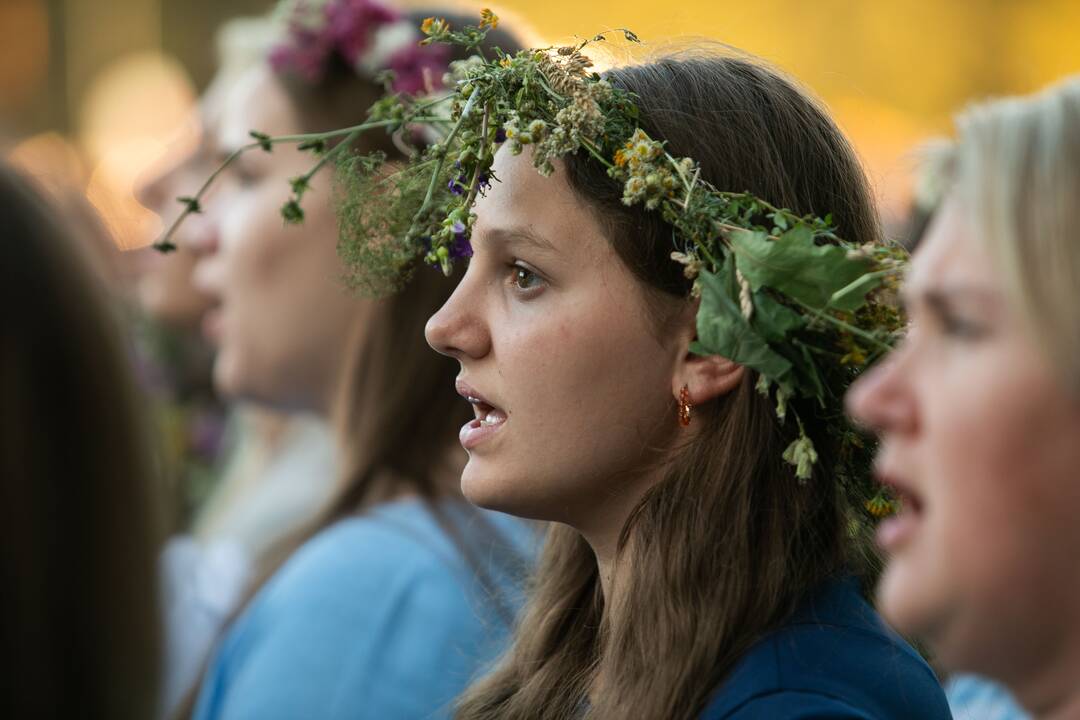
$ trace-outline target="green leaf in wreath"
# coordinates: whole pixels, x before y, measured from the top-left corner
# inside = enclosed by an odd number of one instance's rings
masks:
[[[732,230],[727,235],[735,254],[737,266],[755,291],[767,286],[817,310],[826,308],[835,293],[846,288],[867,273],[869,268],[865,261],[849,258],[845,248],[832,245],[815,245],[813,229],[803,224],[798,224],[771,241],[763,231]]]
[[[738,304],[732,297],[730,286],[733,278],[723,276],[733,274],[730,258],[716,275],[704,269],[700,274],[701,302],[697,316],[698,341],[691,346],[691,352],[702,355],[719,355],[758,372],[774,382],[784,383],[792,367],[791,362],[770,348],[766,341],[742,315]]]
[[[802,328],[806,325],[806,320],[799,314],[776,300],[763,290],[753,293],[754,312],[751,323],[767,342],[774,343],[787,342],[788,334]]]

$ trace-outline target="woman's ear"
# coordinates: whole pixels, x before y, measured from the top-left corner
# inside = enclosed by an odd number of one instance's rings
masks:
[[[688,352],[680,363],[681,368],[673,378],[672,392],[677,398],[683,385],[688,388],[690,403],[701,404],[726,394],[735,389],[743,379],[745,370],[743,366],[718,355],[700,356]]]
[[[690,403],[701,404],[731,392],[742,381],[745,371],[743,366],[719,355],[702,356],[690,352],[691,343],[696,340],[696,317],[697,303],[693,303],[679,338],[681,357],[676,363],[672,381],[672,393],[677,398],[683,386],[688,388]]]

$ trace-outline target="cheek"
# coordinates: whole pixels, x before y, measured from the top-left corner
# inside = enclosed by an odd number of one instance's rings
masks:
[[[569,312],[565,320],[544,322],[531,330],[512,331],[506,335],[506,363],[499,363],[505,378],[513,381],[512,392],[517,405],[518,438],[527,438],[533,463],[546,464],[553,474],[578,479],[589,476],[606,476],[631,468],[638,459],[643,447],[653,446],[668,403],[669,380],[662,351],[649,335],[623,318],[592,312]]]

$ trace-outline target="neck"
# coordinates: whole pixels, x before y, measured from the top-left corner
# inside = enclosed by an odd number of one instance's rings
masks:
[[[1018,700],[1039,720],[1080,720],[1080,643],[1063,637],[1058,652],[1043,658],[1041,662],[1031,664],[1032,673],[1008,683]]]
[[[605,599],[605,608],[613,608],[616,598],[612,595],[617,584],[614,580],[623,576],[627,570],[621,567],[618,561],[619,540],[630,517],[647,491],[662,479],[664,470],[660,467],[646,474],[621,476],[607,486],[618,490],[609,490],[587,503],[589,516],[571,524],[580,532],[593,551],[597,562],[602,591]]]

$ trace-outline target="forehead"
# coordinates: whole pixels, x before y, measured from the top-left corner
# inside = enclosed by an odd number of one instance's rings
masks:
[[[593,211],[568,183],[565,164],[560,161],[555,163],[555,173],[545,178],[533,167],[531,155],[528,150],[515,157],[504,145],[496,154],[492,170],[497,180],[476,204],[477,220],[476,231],[482,243],[485,233],[510,229],[521,229],[550,243],[561,253],[577,254],[609,247],[600,224]]]
[[[926,236],[913,256],[911,267],[906,283],[909,294],[914,294],[932,288],[939,288],[946,285],[993,285],[996,280],[996,272],[985,244],[980,241],[971,212],[955,194],[949,196],[941,206],[927,230]]]
[[[217,110],[220,136],[223,145],[231,147],[251,142],[249,132],[255,130],[272,135],[290,134],[296,132],[299,126],[295,110],[281,83],[276,79],[268,64],[260,63],[238,74],[233,85],[224,92]]]

